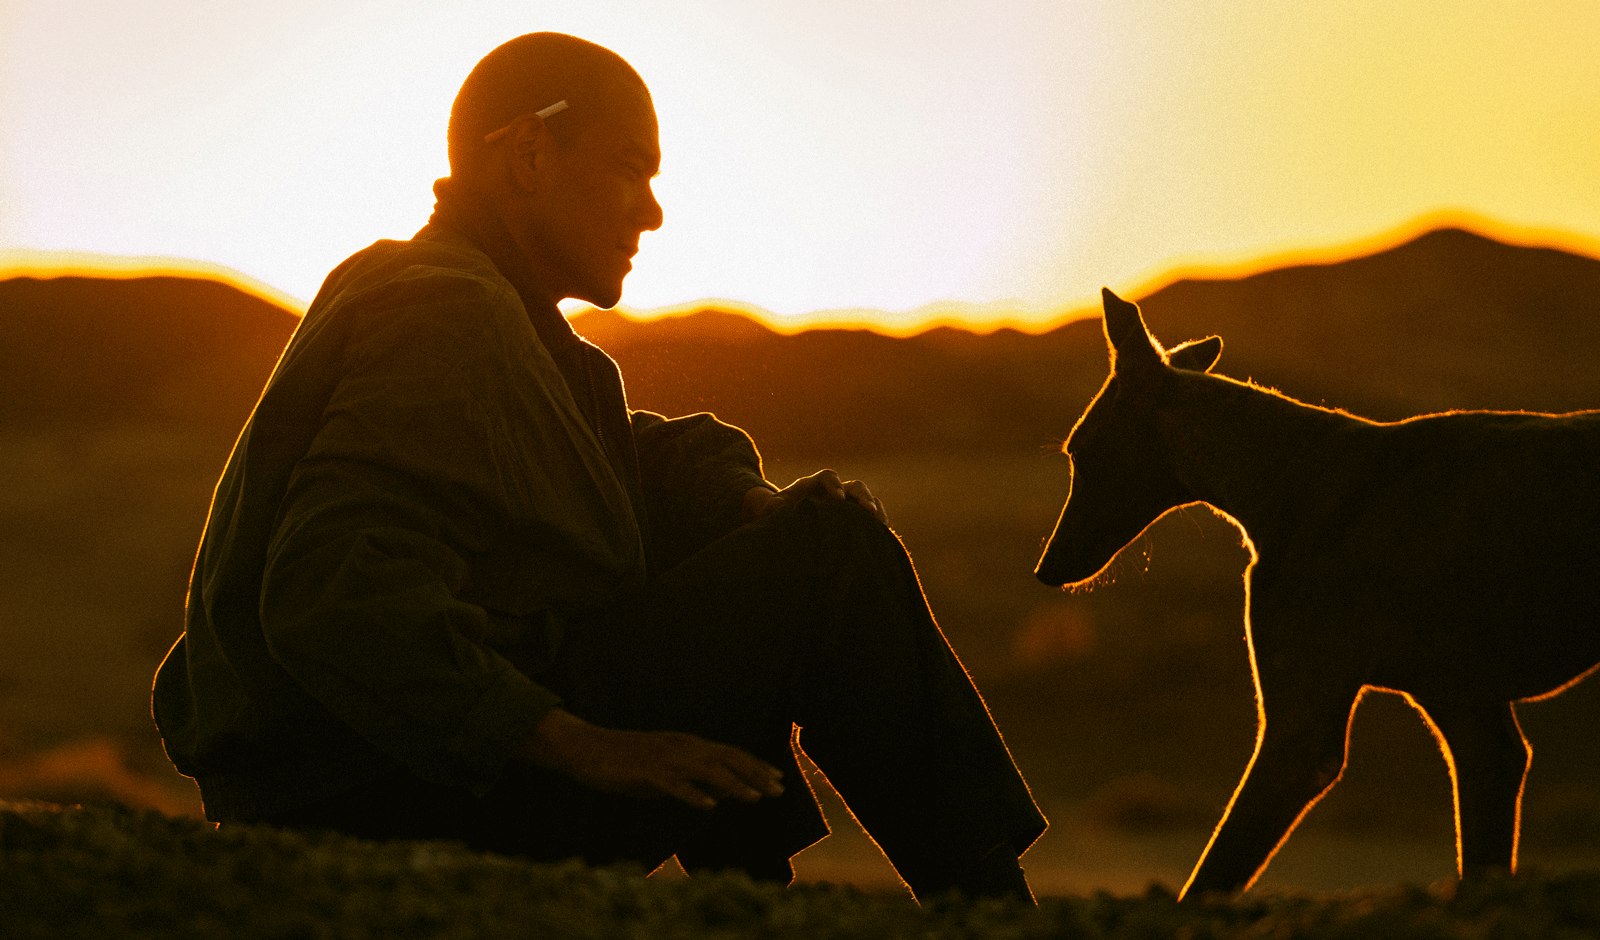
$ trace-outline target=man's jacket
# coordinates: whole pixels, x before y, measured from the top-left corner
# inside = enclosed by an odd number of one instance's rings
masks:
[[[762,482],[759,458],[747,435],[704,414],[671,420],[626,408],[616,366],[574,333],[556,308],[535,300],[505,242],[441,224],[439,216],[410,242],[379,241],[332,271],[288,346],[231,455],[217,488],[191,580],[185,632],[156,674],[152,710],[178,771],[197,779],[211,820],[247,819],[283,811],[397,771],[482,794],[499,778],[513,749],[559,699],[536,680],[561,642],[564,618],[596,607],[738,525],[742,495]]]

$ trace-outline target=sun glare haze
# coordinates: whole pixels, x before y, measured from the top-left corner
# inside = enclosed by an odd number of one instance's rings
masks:
[[[1440,221],[1465,220],[1494,237],[1600,254],[1600,6],[1590,2],[1412,4],[1359,0],[1330,4],[1076,0],[893,3],[594,0],[524,4],[487,0],[94,0],[6,0],[0,7],[0,256],[34,270],[80,263],[82,254],[187,260],[242,273],[267,293],[308,301],[331,266],[377,238],[406,238],[428,219],[432,180],[446,174],[444,135],[450,100],[475,61],[503,39],[542,28],[572,33],[614,48],[650,83],[662,124],[664,229],[647,236],[623,301],[643,315],[721,300],[768,313],[778,326],[854,318],[897,332],[931,320],[1041,326],[1090,305],[1101,284],[1134,295],[1180,270],[1240,270],[1269,258],[1326,258]]]

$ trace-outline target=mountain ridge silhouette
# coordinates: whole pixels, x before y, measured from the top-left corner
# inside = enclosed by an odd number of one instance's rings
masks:
[[[1237,279],[1183,279],[1139,300],[1153,331],[1167,344],[1215,333],[1227,343],[1218,372],[1261,381],[1299,398],[1383,420],[1456,407],[1561,411],[1600,406],[1600,372],[1589,350],[1600,349],[1600,260],[1553,249],[1511,246],[1461,229],[1445,227],[1387,250],[1335,263],[1283,267]],[[1054,448],[1105,376],[1105,356],[1097,319],[1078,319],[1038,335],[1005,328],[984,335],[946,326],[898,339],[863,329],[822,328],[781,335],[742,313],[711,310],[640,322],[603,310],[575,315],[573,326],[618,359],[632,406],[672,414],[709,410],[749,431],[774,456],[1028,451]],[[150,278],[24,277],[0,281],[0,311],[9,340],[0,349],[0,428],[151,423],[212,435],[231,444],[298,319],[293,312],[215,281],[158,275]]]
[[[1478,408],[1559,412],[1600,407],[1600,362],[1592,351],[1600,348],[1600,260],[1549,248],[1514,247],[1456,227],[1435,230],[1389,250],[1332,264],[1283,267],[1237,280],[1183,280],[1140,301],[1151,329],[1167,344],[1217,333],[1226,344],[1217,372],[1243,378],[1243,370],[1301,400],[1339,406],[1366,417],[1389,420],[1441,410]]]

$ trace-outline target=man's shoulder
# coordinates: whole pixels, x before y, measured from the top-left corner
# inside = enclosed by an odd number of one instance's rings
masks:
[[[349,257],[329,275],[311,308],[346,305],[363,301],[385,305],[447,303],[498,305],[516,301],[516,292],[485,253],[463,237],[430,227],[409,241],[381,240]]]

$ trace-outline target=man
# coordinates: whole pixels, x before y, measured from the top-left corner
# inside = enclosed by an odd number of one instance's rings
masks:
[[[152,708],[174,764],[198,782],[211,820],[337,829],[368,838],[444,838],[536,859],[634,860],[651,867],[676,854],[689,870],[738,867],[761,879],[791,880],[790,856],[827,833],[790,745],[793,729],[916,894],[1029,894],[1017,858],[1045,827],[979,697],[930,616],[909,561],[867,488],[827,470],[778,490],[765,481],[749,437],[705,414],[671,420],[627,409],[614,363],[572,332],[556,305],[565,297],[614,306],[642,234],[663,222],[650,186],[660,160],[654,107],[642,79],[615,53],[569,36],[527,34],[492,51],[465,80],[448,127],[451,176],[436,183],[436,214],[410,242],[378,242],[333,270],[297,330],[237,444],[217,490],[191,582],[186,632],[157,672]]]

